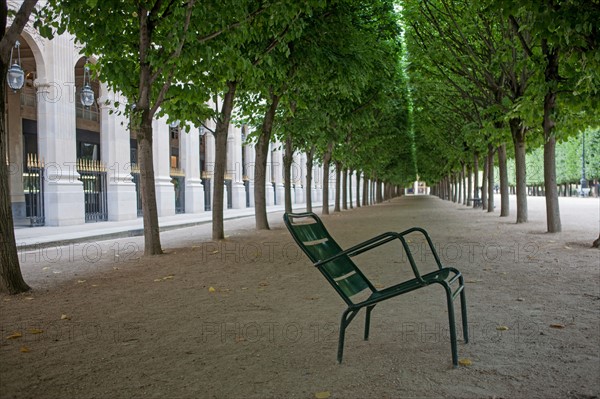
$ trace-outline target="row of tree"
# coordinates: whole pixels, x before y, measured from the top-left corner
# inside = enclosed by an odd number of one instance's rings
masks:
[[[600,77],[600,10],[598,1],[580,0],[547,0],[535,3],[510,0],[457,1],[453,0],[408,0],[404,3],[404,19],[407,29],[407,49],[410,61],[409,73],[414,104],[414,126],[419,176],[431,184],[464,181],[466,176],[475,176],[475,181],[468,180],[463,187],[479,187],[478,170],[483,169],[483,197],[490,212],[494,209],[493,197],[494,183],[494,164],[498,165],[500,191],[502,195],[501,216],[509,216],[507,161],[510,153],[514,164],[517,202],[516,221],[521,224],[528,221],[526,153],[528,149],[543,148],[543,181],[546,200],[548,233],[562,231],[558,203],[556,163],[556,144],[590,127],[598,128]]]
[[[204,125],[215,137],[216,148],[212,208],[212,239],[223,239],[223,182],[225,177],[227,134],[232,120],[241,121],[255,131],[248,137],[256,146],[254,197],[257,229],[269,229],[266,213],[265,186],[268,145],[276,139],[285,145],[284,172],[286,188],[286,211],[291,211],[290,174],[293,152],[307,152],[308,177],[313,160],[323,163],[323,213],[329,213],[328,181],[332,162],[336,172],[336,210],[348,203],[340,200],[340,184],[346,184],[349,173],[374,181],[378,200],[394,194],[396,187],[414,180],[416,165],[411,126],[409,93],[403,66],[399,18],[392,0],[207,0],[139,0],[124,2],[117,0],[49,0],[39,7],[33,24],[47,37],[68,31],[82,43],[85,54],[98,60],[93,67],[101,80],[128,99],[128,104],[112,104],[130,117],[130,128],[137,136],[144,224],[145,255],[162,254],[154,187],[152,119],[167,114],[170,121],[179,120],[187,127]],[[8,190],[1,190],[2,202],[11,225],[2,225],[2,252],[12,254],[2,258],[0,273],[2,288],[12,293],[30,289],[21,277],[14,238]],[[13,28],[21,15],[26,21],[32,11],[22,8],[13,21]],[[311,190],[307,190],[307,209],[312,210]],[[6,42],[9,48],[17,37],[12,35]],[[7,58],[2,58],[2,68],[5,73]],[[2,124],[2,141],[7,134]]]

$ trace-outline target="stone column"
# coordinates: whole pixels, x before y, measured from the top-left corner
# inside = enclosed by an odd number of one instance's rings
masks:
[[[250,208],[255,206],[254,193],[254,173],[255,169],[254,167],[255,151],[255,147],[252,145],[245,145],[243,150],[247,152],[245,157],[246,161],[246,167],[245,165],[246,172],[246,176],[248,179],[248,184]]]
[[[245,187],[242,180],[242,151],[241,128],[235,126],[230,124],[228,133],[227,152],[227,169],[226,173],[231,177],[232,205],[232,209],[239,209],[246,208],[246,196]]]
[[[275,182],[276,198],[276,205],[284,205],[285,201],[285,193],[283,177],[283,152],[281,148],[282,144],[278,142],[274,143],[275,150],[272,154],[274,158],[272,161],[274,166],[275,174],[273,177]]]
[[[174,186],[171,181],[170,172],[170,145],[169,128],[166,117],[153,120],[152,126],[153,128],[153,149],[156,195],[158,216],[170,216],[175,214],[175,197]]]
[[[207,199],[211,205],[212,210],[212,205],[214,189],[214,179],[215,157],[215,151],[216,151],[214,134],[211,132],[215,130],[215,124],[212,120],[206,122],[207,129],[205,135],[205,168],[202,172],[208,180],[210,187],[208,199]],[[205,191],[209,188],[204,187]]]
[[[322,165],[313,161],[313,184],[311,188],[313,191],[313,207],[315,203],[321,203],[323,198],[322,187]]]
[[[135,185],[132,181],[130,157],[130,136],[127,118],[121,114],[125,107],[122,102],[118,109],[114,107],[115,93],[109,91],[105,84],[101,84],[101,91],[103,95],[97,100],[100,110],[100,142],[101,158],[107,169],[107,180],[108,220],[113,221],[137,219],[137,195]]]
[[[197,213],[204,212],[204,189],[201,178],[200,173],[199,153],[200,149],[200,139],[198,127],[193,127],[188,131],[181,131],[179,136],[180,144],[180,162],[185,174],[185,213]]]
[[[267,157],[266,178],[265,184],[266,206],[271,206],[275,204],[274,199],[275,194],[274,189],[272,182],[274,181],[274,177],[272,171],[275,169],[273,163],[273,153],[272,148],[273,144],[271,143],[269,146]]]
[[[295,203],[300,204],[305,203],[305,189],[306,185],[305,176],[305,169],[306,157],[304,153],[294,153],[294,161],[292,165],[292,180],[295,186]]]
[[[76,140],[75,81],[73,61],[73,55],[75,51],[73,38],[68,35],[59,35],[52,40],[46,42],[45,53],[50,62],[45,65],[45,74],[40,71],[40,78],[36,80],[38,109],[38,143],[40,156],[45,163],[45,185],[44,192],[45,220],[47,226],[59,226],[81,224],[85,223],[85,213],[83,185],[76,170]]]

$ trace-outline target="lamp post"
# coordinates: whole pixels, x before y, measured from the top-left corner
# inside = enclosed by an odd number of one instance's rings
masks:
[[[84,70],[83,87],[80,94],[80,99],[81,103],[84,107],[89,108],[94,102],[94,93],[91,87],[90,82],[90,70],[88,66],[84,66]]]
[[[582,176],[580,182],[581,185],[580,190],[580,196],[582,197],[586,197],[589,193],[590,190],[588,186],[588,182],[585,173],[585,131],[583,131],[582,136],[582,165],[581,170]]]
[[[23,87],[24,83],[24,72],[21,66],[20,49],[20,42],[17,40],[13,49],[11,49],[10,62],[10,66],[7,73],[7,82],[10,88],[15,92],[19,90]],[[16,59],[13,65],[13,52],[14,48],[17,48],[18,56],[18,63]]]

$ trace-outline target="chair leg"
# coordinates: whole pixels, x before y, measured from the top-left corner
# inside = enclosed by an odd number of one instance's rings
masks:
[[[457,345],[456,338],[455,319],[455,315],[451,288],[446,283],[444,286],[446,292],[447,300],[449,321],[450,337],[451,342],[452,362],[454,368],[458,367],[458,362]]]
[[[369,338],[370,326],[370,320],[371,312],[375,306],[376,305],[371,305],[366,308],[366,317],[365,324],[364,339],[366,342]]]
[[[468,321],[467,317],[466,298],[464,287],[460,294],[461,310],[461,314],[463,329],[463,338],[465,343],[469,343]]]
[[[350,309],[346,309],[342,315],[340,326],[338,346],[338,350],[337,359],[338,363],[341,364],[343,358],[343,354],[345,335],[345,330],[352,320],[357,314],[358,310],[354,310]]]

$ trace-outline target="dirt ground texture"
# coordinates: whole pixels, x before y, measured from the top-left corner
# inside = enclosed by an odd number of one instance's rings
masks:
[[[459,339],[459,358],[472,364],[452,369],[445,295],[439,285],[427,287],[379,304],[372,313],[370,341],[363,341],[364,312],[347,329],[343,364],[336,364],[338,323],[345,304],[297,247],[280,222],[281,214],[273,215],[272,231],[252,231],[252,220],[231,222],[236,231],[224,242],[212,242],[195,227],[162,234],[167,254],[155,257],[139,256],[139,238],[88,245],[83,259],[71,259],[66,248],[59,255],[29,253],[24,266],[25,277],[35,288],[30,294],[0,297],[0,398],[436,398],[598,398],[600,394],[600,250],[588,248],[598,234],[599,216],[593,211],[582,216],[576,198],[563,211],[563,233],[546,235],[543,212],[535,213],[537,199],[530,200],[531,223],[515,225],[513,215],[507,219],[428,196],[415,196],[323,217],[325,225],[344,248],[386,231],[400,231],[416,225],[428,229],[445,265],[457,267],[465,275],[470,341],[467,345]],[[412,276],[407,259],[391,244],[378,251],[360,256],[356,261],[379,288]],[[433,260],[416,237],[410,241],[417,261],[425,271]],[[462,338],[457,300],[457,328]]]

